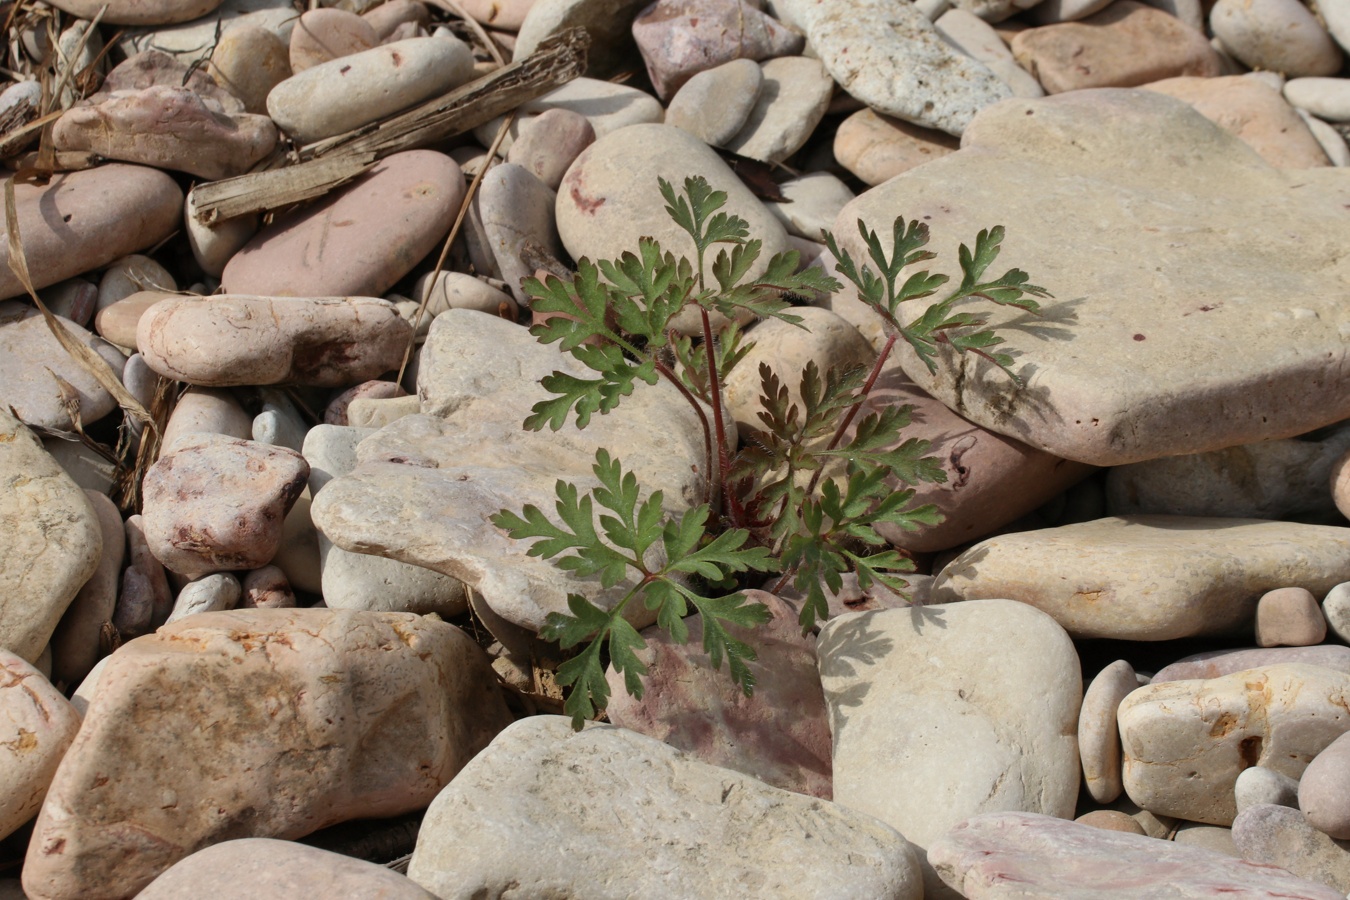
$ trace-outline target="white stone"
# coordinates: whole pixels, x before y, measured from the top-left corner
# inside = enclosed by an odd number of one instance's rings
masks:
[[[834,90],[834,81],[819,60],[802,57],[782,57],[765,61],[761,65],[763,76],[755,104],[741,130],[721,146],[742,156],[770,163],[782,162],[804,145],[824,116]]]
[[[985,600],[845,615],[829,621],[821,630],[817,650],[834,741],[834,799],[839,803],[880,818],[897,829],[922,851],[965,817],[984,812],[1006,810],[1072,816],[1080,779],[1076,727],[1082,695],[1077,654],[1067,635],[1050,618],[1028,606],[1008,600]],[[939,896],[940,882],[925,863],[925,896]]]
[[[614,898],[659,897],[668,900],[755,895],[777,898],[857,897],[916,900],[924,896],[913,853],[902,837],[881,822],[837,804],[774,788],[743,774],[703,763],[654,739],[612,726],[594,726],[574,734],[565,718],[538,715],[509,726],[441,792],[427,809],[407,876],[444,900],[505,896]]]

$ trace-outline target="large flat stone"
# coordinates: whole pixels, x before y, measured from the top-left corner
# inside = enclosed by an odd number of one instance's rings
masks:
[[[1116,638],[1130,640],[1159,640],[1228,633],[1250,624],[1259,598],[1266,591],[1289,586],[1305,587],[1319,597],[1350,578],[1350,528],[1262,520],[1156,516],[1136,516],[1103,519],[1055,528],[1001,535],[979,543],[946,566],[933,585],[933,596],[939,603],[980,598],[1012,598],[1049,612],[1074,638]]]
[[[652,738],[612,726],[592,726],[577,734],[562,717],[531,717],[509,727],[438,796],[427,811],[409,867],[408,877],[444,900],[496,897],[584,897],[595,900],[686,900],[739,897],[808,898],[863,897],[881,900],[918,900],[923,894],[911,848],[899,834],[871,817],[836,804],[774,788],[743,774],[703,763]]]
[[[549,612],[567,612],[567,593],[580,593],[599,605],[613,605],[635,583],[627,579],[611,589],[601,589],[598,577],[576,578],[543,559],[526,555],[533,541],[514,541],[489,521],[502,508],[518,513],[529,503],[554,516],[557,480],[573,482],[583,492],[599,483],[592,472],[597,448],[603,447],[635,474],[644,491],[662,490],[667,513],[677,514],[704,501],[706,478],[702,432],[693,411],[670,384],[639,385],[614,414],[594,417],[584,431],[570,422],[559,431],[526,432],[521,425],[534,403],[549,396],[537,381],[557,369],[577,376],[590,371],[513,323],[470,310],[450,310],[434,319],[422,356],[418,390],[423,414],[401,418],[359,444],[355,471],[332,479],[316,496],[311,513],[318,529],[343,550],[386,556],[446,574],[477,590],[495,612],[510,622],[537,632]],[[626,608],[639,627],[651,623],[656,615],[639,603]]]
[[[1006,340],[1025,385],[1021,388],[988,362],[944,348],[931,375],[903,342],[898,349],[905,369],[923,388],[975,423],[1066,458],[1105,466],[1292,436],[1350,417],[1350,365],[1346,365],[1350,309],[1344,301],[1350,270],[1349,178],[1343,170],[1293,171],[1273,169],[1236,138],[1180,102],[1145,91],[1102,89],[1031,100],[1011,99],[981,112],[963,135],[963,148],[870,190],[840,212],[835,231],[856,258],[867,258],[856,233],[859,217],[885,234],[898,213],[930,224],[938,259],[927,266],[960,278],[956,245],[999,223],[1009,227],[1003,252],[990,269],[992,277],[1017,266],[1054,294],[1041,318],[979,302]]]
[[[949,884],[971,900],[1060,900],[1071,897],[1075,900],[1197,900],[1219,896],[1243,897],[1252,900],[1338,900],[1342,895],[1327,886],[1300,878],[1272,866],[1247,863],[1216,852],[1144,836],[1111,831],[1044,816],[1009,813],[991,813],[970,818],[952,830],[930,850],[930,860]]]

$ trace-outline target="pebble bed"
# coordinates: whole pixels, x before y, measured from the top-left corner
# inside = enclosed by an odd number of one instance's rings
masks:
[[[0,98],[0,153],[12,174],[0,279],[0,900],[175,900],[228,892],[254,897],[515,898],[1346,898],[1350,884],[1350,0],[346,0],[303,10],[281,0],[27,0],[10,4]],[[746,698],[698,645],[678,645],[636,609],[648,672],[641,700],[611,671],[607,719],[573,732],[553,673],[564,655],[537,634],[572,592],[610,603],[624,592],[555,568],[488,521],[499,509],[552,508],[557,479],[591,487],[596,450],[608,449],[679,515],[709,490],[700,420],[670,384],[638,385],[617,413],[554,432],[522,429],[547,374],[586,370],[534,336],[523,281],[634,250],[641,235],[688,253],[657,186],[704,177],[764,248],[838,274],[821,231],[861,260],[860,222],[886,235],[899,215],[931,228],[932,269],[959,277],[958,246],[997,224],[1007,229],[995,274],[1016,266],[1051,293],[1039,314],[991,312],[1019,379],[948,349],[932,371],[901,340],[866,403],[915,410],[903,437],[928,440],[947,480],[916,489],[944,521],[883,536],[917,562],[910,599],[847,579],[812,633],[797,628],[798,595],[748,591],[773,617],[753,633],[755,696]],[[871,366],[890,336],[853,292],[798,298],[805,328],[751,322],[752,349],[727,377],[727,414],[743,440],[758,426],[760,364],[793,386],[803,370]],[[511,66],[581,45],[582,64],[511,108],[482,109],[459,130],[358,158],[332,151],[446,95],[469,96]],[[326,158],[337,168],[306,194],[269,194],[240,213],[219,198],[263,170],[299,179]]]

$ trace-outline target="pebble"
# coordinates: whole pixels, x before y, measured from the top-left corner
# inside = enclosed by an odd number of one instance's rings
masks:
[[[1350,122],[1350,78],[1303,77],[1290,79],[1284,86],[1284,97],[1294,106],[1329,122]]]
[[[1078,655],[1067,635],[1051,618],[1029,606],[1009,600],[982,600],[847,615],[825,623],[816,646],[833,735],[834,801],[876,817],[895,828],[919,850],[927,895],[941,887],[922,853],[964,818],[983,812],[1012,809],[1063,817],[1072,816],[1080,777],[1076,732],[1081,696]],[[1034,693],[1021,689],[1027,683],[1040,686]]]
[[[114,0],[106,3],[93,0],[61,0],[53,6],[78,18],[91,20],[101,15],[101,22],[108,25],[157,26],[187,22],[206,15],[221,5],[221,0]]]
[[[6,551],[0,558],[0,647],[34,663],[48,643],[62,615],[82,587],[97,570],[102,551],[102,535],[99,520],[84,493],[43,448],[31,431],[5,409],[0,407],[0,483],[6,486],[0,494],[0,534],[4,534]]]
[[[228,572],[217,572],[197,579],[184,586],[177,596],[173,609],[168,618],[166,624],[172,623],[199,613],[216,612],[234,609],[240,600],[242,589],[239,579]]]
[[[240,838],[206,847],[172,865],[136,896],[145,900],[179,900],[185,895],[246,891],[253,900],[288,900],[298,894],[311,893],[315,896],[379,898],[383,900],[435,900],[434,896],[389,868],[349,856],[294,842],[262,838]]]
[[[477,311],[507,319],[515,320],[518,309],[516,302],[512,296],[497,289],[482,279],[461,272],[439,271],[434,273],[430,272],[418,279],[414,288],[414,296],[420,304],[425,298],[427,314],[434,317],[450,309],[461,309]]]
[[[507,31],[518,31],[522,26],[529,11],[537,0],[464,0],[459,4],[470,17],[484,25]],[[376,10],[384,8],[378,6]]]
[[[652,95],[632,87],[589,78],[578,78],[535,99],[522,104],[500,148],[500,152],[507,153],[529,117],[540,114],[550,109],[565,109],[585,115],[598,139],[629,125],[661,122],[664,114],[661,103]],[[476,128],[474,134],[484,148],[492,144],[504,118],[498,117]]]
[[[778,188],[787,202],[766,204],[767,209],[779,219],[790,234],[810,240],[819,240],[823,231],[832,228],[838,212],[856,196],[844,182],[830,172],[814,172],[782,182]]]
[[[1213,678],[1252,668],[1258,668],[1281,663],[1302,663],[1332,669],[1350,675],[1350,648],[1338,645],[1320,645],[1313,647],[1284,647],[1237,649],[1204,652],[1190,656],[1166,666],[1156,672],[1150,682],[1154,684],[1177,680]]]
[[[230,259],[223,270],[222,285],[227,293],[307,297],[344,296],[380,297],[442,242],[467,190],[461,171],[451,158],[430,150],[412,150],[389,155],[361,177],[312,206],[296,210],[265,227]]]
[[[534,267],[525,255],[527,249],[541,250],[558,259],[565,253],[552,218],[558,194],[523,166],[506,163],[494,167],[482,178],[476,200],[487,249],[493,256],[497,270],[518,303],[525,304],[527,299],[521,286],[522,280],[534,274]]]
[[[959,141],[946,133],[881,115],[870,108],[866,108],[849,116],[839,127],[835,137],[833,153],[841,165],[869,185],[879,185],[902,173],[954,152],[959,146]]]
[[[1350,576],[1350,531],[1338,527],[1267,521],[1150,516],[1108,518],[1061,527],[997,536],[980,543],[949,564],[934,583],[934,597],[943,602],[1001,596],[1029,603],[1051,614],[1075,637],[1157,640],[1220,634],[1251,622],[1262,592],[1295,585],[1322,595]]]
[[[1092,798],[1099,803],[1111,803],[1119,797],[1123,789],[1121,778],[1121,744],[1116,722],[1118,709],[1126,697],[1140,686],[1135,671],[1127,660],[1116,660],[1096,675],[1085,691],[1078,722],[1078,747],[1085,783]]]
[[[796,19],[830,74],[847,92],[879,113],[959,136],[976,112],[1011,95],[1011,90],[983,64],[956,51],[943,41],[928,18],[908,4],[894,4],[878,0],[782,0],[776,7],[789,18]]]
[[[739,133],[756,107],[763,81],[764,69],[751,59],[734,59],[716,66],[704,68],[691,76],[670,99],[664,118],[665,124],[683,129],[713,147],[722,147]]]
[[[268,565],[248,572],[242,580],[240,598],[237,606],[242,609],[251,609],[255,608],[268,609],[293,608],[297,605],[295,596],[288,579],[282,569],[274,565]]]
[[[781,162],[794,154],[805,144],[824,116],[834,89],[834,82],[818,60],[797,56],[787,56],[762,63],[762,80],[755,104],[741,130],[722,146],[741,156],[770,163]]]
[[[119,301],[141,292],[150,291],[173,293],[178,291],[179,286],[172,274],[153,258],[140,254],[132,254],[109,263],[98,283],[97,308],[101,311]]]
[[[1209,824],[1230,825],[1237,813],[1234,786],[1239,772],[1258,764],[1297,779],[1310,761],[1350,727],[1350,719],[1341,703],[1341,695],[1350,683],[1350,675],[1304,664],[1278,664],[1206,680],[1176,681],[1141,687],[1123,701],[1118,716],[1124,755],[1123,784],[1132,801],[1156,813]],[[1174,710],[1192,703],[1200,714],[1179,717]]]
[[[428,809],[408,871],[408,878],[440,897],[491,896],[515,889],[536,896],[586,896],[602,900],[638,895],[683,898],[739,895],[749,883],[766,896],[793,898],[828,896],[882,897],[915,900],[924,896],[914,851],[900,834],[869,816],[837,804],[775,788],[746,775],[710,765],[650,737],[612,726],[594,726],[574,734],[566,718],[538,715],[512,724],[437,797]],[[698,855],[698,884],[678,883],[669,873],[682,871],[692,853]],[[614,804],[600,800],[621,783],[626,803]]]
[[[1319,440],[1287,439],[1248,444],[1205,453],[1167,457],[1111,468],[1106,479],[1107,511],[1112,515],[1153,514],[1275,519],[1332,513],[1335,507],[1327,487],[1333,462],[1350,449],[1350,428],[1339,428]]]
[[[84,424],[96,422],[116,407],[116,402],[98,380],[82,366],[75,363],[50,330],[44,319],[34,307],[14,301],[0,302],[0,404],[11,409],[26,423],[63,432],[72,432],[72,413]],[[112,375],[120,374],[125,361],[121,353],[75,323],[57,318],[60,327],[103,360]],[[55,378],[60,377],[69,388],[73,407],[66,406],[66,389]]]
[[[412,329],[389,302],[368,297],[292,298],[224,294],[205,299],[184,299],[161,302],[140,318],[136,342],[149,366],[166,377],[200,386],[267,385],[287,382],[337,387],[371,378],[398,366]]]
[[[1236,809],[1239,816],[1246,809],[1256,805],[1271,804],[1299,809],[1298,794],[1301,781],[1262,765],[1253,765],[1239,773],[1234,784],[1234,798]]]
[[[583,432],[570,423],[558,431],[526,432],[517,425],[545,395],[537,380],[556,370],[578,375],[584,371],[573,358],[539,343],[519,325],[468,310],[451,310],[435,318],[423,352],[417,385],[424,415],[403,417],[362,442],[356,469],[327,483],[316,495],[312,509],[314,523],[337,546],[354,551],[378,554],[429,568],[459,579],[480,593],[492,611],[512,624],[537,632],[549,613],[567,610],[567,592],[590,591],[593,603],[615,603],[628,582],[597,594],[590,579],[578,579],[527,553],[527,547],[508,538],[487,520],[502,508],[520,509],[527,503],[549,508],[556,502],[555,484],[559,478],[588,487],[595,484],[592,468],[597,447],[608,448],[649,490],[660,490],[672,515],[702,502],[706,487],[702,433],[693,412],[669,383],[636,386],[623,415],[598,416]],[[655,612],[629,606],[630,621],[639,628],[654,622]]]
[[[1085,825],[1104,830],[1141,835],[1145,835],[1144,828],[1137,819],[1123,812],[1117,810],[1103,809],[1086,813],[1074,819],[1075,823]]]
[[[1213,78],[1185,78],[1165,79],[1144,87],[1183,100],[1218,125],[1241,139],[1273,166],[1280,168],[1305,168],[1329,165],[1329,161],[1319,142],[1290,105],[1282,98],[1278,89],[1244,76],[1225,76]],[[1275,449],[1258,452],[1275,453]]]
[[[746,0],[658,0],[633,19],[632,33],[646,66],[647,73],[658,97],[664,101],[670,99],[692,76],[735,59],[758,61],[799,54],[805,42],[801,33],[787,27]]]
[[[302,14],[292,31],[288,51],[288,59],[291,73],[295,74],[323,63],[374,48],[382,42],[372,25],[361,16],[346,10],[335,8],[315,8]]]
[[[1290,78],[1334,75],[1341,68],[1342,52],[1310,10],[1297,0],[1218,0],[1209,12],[1209,26],[1228,52],[1250,68],[1279,72]]]
[[[1297,804],[1287,803],[1282,805],[1294,806],[1303,812],[1309,824],[1329,837],[1341,840],[1350,839],[1350,779],[1346,778],[1350,771],[1347,756],[1350,751],[1350,741],[1342,736],[1323,749],[1309,764],[1297,786]]]
[[[283,519],[303,487],[310,471],[302,456],[288,449],[204,433],[182,437],[146,472],[144,483],[144,529],[152,554],[171,571],[192,578],[223,570],[248,570],[268,563],[277,551]]]
[[[486,658],[466,635],[451,625],[409,615],[297,609],[204,613],[166,627],[115,652],[103,671],[78,736],[63,761],[38,818],[23,869],[24,889],[37,897],[133,896],[176,862],[209,845],[242,836],[293,839],[347,818],[392,816],[423,807],[510,720]],[[168,759],[190,760],[192,765],[164,766]],[[216,726],[200,728],[203,715]]]
[[[1258,601],[1256,611],[1256,643],[1262,647],[1290,646],[1306,647],[1319,645],[1326,636],[1327,624],[1315,596],[1304,587],[1284,587],[1264,593]]]
[[[1332,165],[1338,167],[1350,166],[1350,145],[1335,127],[1303,110],[1296,107],[1296,111],[1319,144]]]
[[[513,56],[522,59],[534,52],[542,42],[570,27],[581,27],[590,35],[592,47],[588,50],[586,76],[598,79],[606,79],[626,66],[637,64],[640,59],[633,39],[631,25],[638,12],[649,4],[649,0],[534,0],[526,13],[517,33]]]
[[[589,120],[579,112],[563,108],[551,108],[529,120],[528,125],[512,144],[506,158],[507,163],[521,165],[550,189],[556,192],[566,171],[581,152],[595,140],[595,131]]]
[[[1130,0],[1119,0],[1105,10],[1083,20],[1029,29],[1018,34],[1011,43],[1013,55],[1051,94],[1088,88],[1132,87],[1175,76],[1213,77],[1221,74],[1218,59],[1201,32],[1194,31],[1166,13]],[[1081,59],[1092,60],[1090,65],[1082,64]]]
[[[300,144],[307,144],[338,135],[446,93],[473,78],[472,52],[466,43],[450,37],[426,37],[398,41],[313,65],[279,83],[267,96],[267,112],[285,134]]]
[[[287,45],[272,31],[258,26],[244,24],[231,27],[222,34],[205,68],[212,78],[241,101],[247,113],[266,115],[266,98],[272,89],[292,74]]]
[[[933,22],[936,30],[942,38],[965,54],[987,66],[1011,91],[1013,96],[1026,97],[1040,97],[1046,93],[1035,77],[1019,65],[1009,47],[994,29],[981,18],[964,8],[955,8],[945,12]],[[1043,0],[1038,6],[1047,6],[1050,0]]]
[[[52,135],[57,150],[86,151],[111,159],[181,171],[211,181],[243,174],[272,152],[278,141],[277,126],[265,116],[243,113],[228,115],[212,110],[198,94],[185,87],[157,85],[131,93],[118,93],[95,106],[78,106],[66,112],[56,123]]]
[[[1306,880],[1274,867],[1235,860],[1213,851],[1126,833],[1115,833],[1047,816],[1016,812],[991,812],[968,819],[951,830],[930,851],[929,858],[947,885],[970,900],[1016,896],[1028,900],[1050,900],[1071,896],[1079,900],[1113,900],[1120,897],[1123,885],[1138,900],[1167,900],[1179,897],[1206,897],[1218,894],[1289,900],[1337,900],[1341,893],[1313,880]],[[1122,881],[1122,872],[1128,872],[1128,882]]]
[[[86,489],[84,493],[97,520],[101,538],[101,550],[97,567],[63,612],[49,643],[52,653],[51,679],[68,687],[76,685],[86,676],[100,657],[100,639],[104,627],[113,618],[126,547],[125,531],[120,512],[108,496]]]
[[[184,195],[172,178],[164,172],[142,166],[111,164],[57,176],[45,187],[24,183],[14,184],[15,206],[28,270],[35,288],[40,289],[100,267],[119,258],[157,244],[176,230]],[[0,268],[0,299],[15,297],[26,292],[7,264]]]
[[[1350,849],[1314,828],[1299,810],[1277,805],[1263,805],[1246,809],[1233,823],[1233,840],[1243,859],[1251,863],[1282,869],[1340,892],[1350,892]]]
[[[55,771],[80,726],[80,717],[73,706],[29,661],[6,649],[0,649],[0,749],[0,781],[5,787],[0,796],[0,838],[8,837],[32,818],[40,809]]]

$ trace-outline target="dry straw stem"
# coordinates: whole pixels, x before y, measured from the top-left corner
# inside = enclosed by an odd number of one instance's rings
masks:
[[[589,38],[583,29],[572,28],[541,44],[538,51],[522,61],[512,63],[421,106],[355,130],[305,146],[299,152],[303,162],[280,169],[248,174],[195,188],[197,219],[204,224],[243,214],[271,210],[316,197],[364,172],[374,161],[399,151],[434,145],[468,131],[570,81],[584,73]]]
[[[122,409],[157,434],[158,428],[149,412],[126,389],[108,364],[91,349],[71,335],[41,300],[33,286],[26,262],[18,219],[14,189],[14,175],[5,180],[4,195],[8,249],[8,264],[37,307],[55,338],[80,366],[100,383],[116,400]]]

